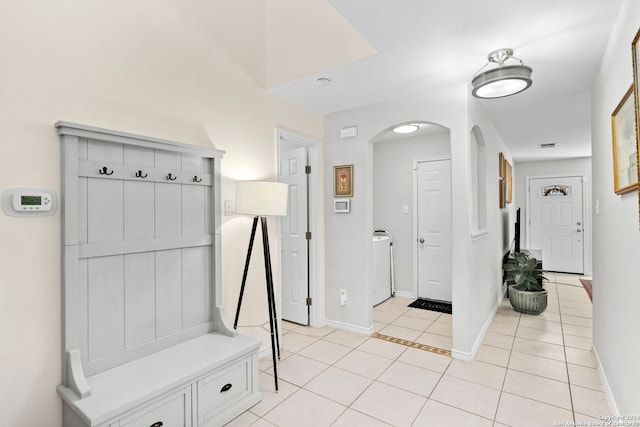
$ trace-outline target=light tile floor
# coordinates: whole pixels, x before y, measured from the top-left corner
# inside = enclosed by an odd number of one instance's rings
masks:
[[[275,393],[270,356],[260,360],[260,386],[264,400],[231,422],[229,426],[429,426],[553,426],[555,422],[597,422],[598,415],[610,415],[591,351],[592,306],[576,275],[547,273],[549,297],[547,310],[539,316],[522,315],[512,310],[508,300],[503,301],[473,362],[466,362],[412,347],[327,327],[314,329],[283,322],[283,352],[278,367],[280,391]],[[383,334],[446,349],[451,349],[451,315],[406,307],[410,298],[392,298],[374,309],[375,330]]]

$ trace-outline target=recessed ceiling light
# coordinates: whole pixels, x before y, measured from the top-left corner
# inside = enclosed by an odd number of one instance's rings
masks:
[[[326,77],[321,77],[317,79],[316,78],[316,82],[317,86],[321,87],[325,87],[329,85],[331,83],[331,79]]]
[[[419,126],[415,124],[408,124],[406,125],[401,125],[394,128],[391,130],[395,133],[402,134],[406,134],[414,132],[418,130]]]

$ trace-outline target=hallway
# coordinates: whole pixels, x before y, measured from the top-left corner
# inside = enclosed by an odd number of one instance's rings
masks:
[[[280,391],[275,394],[270,357],[260,359],[260,386],[264,400],[227,425],[234,426],[445,426],[454,425],[477,426],[553,426],[554,422],[595,421],[610,414],[590,349],[592,332],[591,303],[577,276],[547,273],[549,297],[548,309],[539,316],[522,315],[512,310],[505,298],[480,347],[474,362],[454,360],[445,355],[331,328],[314,329],[283,322],[283,354],[279,365]],[[392,298],[374,309],[376,332],[431,346],[451,349],[451,315],[405,307],[411,301],[404,298]]]

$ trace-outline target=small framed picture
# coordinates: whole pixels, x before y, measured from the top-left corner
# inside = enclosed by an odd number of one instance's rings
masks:
[[[334,166],[334,197],[353,197],[353,165],[343,165],[339,166]]]
[[[632,51],[634,87],[635,109],[636,129],[637,147],[636,145],[637,158],[636,162],[640,165],[640,90],[640,31],[639,29],[632,43]],[[640,184],[638,187],[639,215],[639,222],[640,220]],[[638,179],[640,183],[640,169],[639,171]]]
[[[638,186],[638,155],[636,131],[636,115],[634,107],[634,85],[631,85],[614,111],[611,116],[612,130],[613,158],[614,182],[614,190],[616,194],[623,194],[635,190]]]

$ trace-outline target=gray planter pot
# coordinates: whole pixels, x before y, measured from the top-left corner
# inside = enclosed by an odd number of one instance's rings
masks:
[[[539,292],[524,291],[517,289],[514,284],[509,287],[509,298],[511,305],[516,311],[527,314],[539,314],[545,311],[547,306],[548,294],[547,290],[537,291]]]

